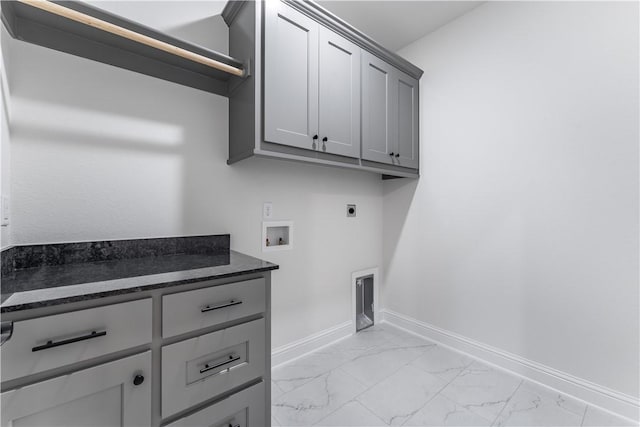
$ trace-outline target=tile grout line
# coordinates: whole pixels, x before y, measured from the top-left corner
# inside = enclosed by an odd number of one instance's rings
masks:
[[[430,347],[438,346],[438,344],[425,339],[419,336],[414,336],[427,344],[427,348],[423,349],[421,353],[400,367],[388,376],[375,383],[362,393],[354,398],[355,399],[380,383],[393,375],[406,366],[413,366],[412,363],[427,352]],[[413,415],[422,409],[438,395],[465,370],[474,362],[471,362],[463,368],[460,372],[447,382],[422,405],[415,412],[414,410]],[[445,379],[416,366],[415,368],[437,378]],[[364,407],[379,418],[381,418],[369,408],[361,402],[358,402]],[[409,416],[401,425],[403,425],[413,417]],[[386,424],[387,424],[385,420],[381,420]],[[399,347],[402,344],[398,343]]]
[[[474,361],[472,359],[470,362],[461,367],[456,375],[454,375],[453,379],[449,380],[436,373],[430,372],[423,368],[419,366],[414,366],[417,368],[426,373],[442,379],[446,381],[448,381],[447,384],[448,385],[455,379],[458,377],[472,365]],[[410,362],[410,364],[412,364],[419,358],[425,354],[426,354],[426,351],[417,358]],[[435,347],[439,346],[436,344],[434,344]],[[458,369],[457,367],[455,368],[451,368],[454,369]],[[447,369],[450,370],[452,369]]]
[[[348,404],[353,402],[358,404],[386,425],[388,425],[387,423],[365,405],[361,402],[356,400],[358,396],[359,396],[369,390],[367,389],[361,393],[353,397],[353,398],[342,405],[335,410],[328,414],[319,421],[315,423],[314,422],[314,427],[318,425],[324,420]]]
[[[343,366],[357,358],[363,355],[367,352],[373,349],[381,347],[386,344],[377,344],[366,348],[363,353],[351,359],[345,361],[339,365],[312,378],[310,380],[279,396],[278,399],[287,394],[291,393],[301,387],[325,375],[329,375],[330,373],[335,371],[339,369]],[[355,399],[382,381],[381,380],[369,387],[350,374],[345,370],[341,369],[341,371],[348,375],[349,377],[353,379],[358,383],[366,387],[364,391],[358,394],[351,399],[355,401]],[[326,418],[347,404],[348,402],[337,408],[318,421],[319,422]],[[282,426],[283,424],[274,414],[273,416],[276,420]],[[358,401],[358,402],[370,412],[372,411],[364,405]],[[394,374],[398,371],[396,369],[392,374],[384,378],[383,380]],[[395,344],[399,344],[396,341],[391,341]],[[404,365],[397,369],[399,370],[406,365]],[[375,413],[374,414],[378,419],[379,417]],[[295,364],[295,360],[291,362]],[[413,361],[412,359],[407,365]],[[273,402],[271,402],[271,406],[273,406]],[[385,424],[387,423],[383,420],[382,420]],[[310,353],[308,356],[314,353]],[[276,383],[276,386],[280,387]]]
[[[351,400],[345,403],[313,425],[316,425],[349,403],[353,401],[358,403],[368,411],[378,418],[385,424],[389,425],[366,405],[358,400],[356,399],[383,381],[392,376],[401,369],[409,365],[428,350],[424,349],[416,358],[412,359],[405,364],[400,366],[400,367],[387,376],[369,386],[358,379],[347,371],[342,369],[344,373],[362,385],[366,387],[366,389],[352,398]],[[412,348],[416,348],[419,346],[413,347],[401,347],[401,343],[393,340],[393,344],[398,346],[392,349]],[[379,348],[386,344],[380,344],[368,348],[367,351],[375,348]],[[342,366],[354,360],[353,359],[336,368],[334,369],[338,369]]]
[[[386,425],[389,425],[386,421],[381,418],[368,407],[361,402],[358,401],[358,403],[370,413],[380,420]]]
[[[434,399],[439,395],[445,398],[447,397],[441,394],[443,390],[449,386],[455,379],[459,377],[462,372],[466,370],[466,368],[471,365],[469,364],[450,380],[447,382],[435,393],[419,408],[412,414],[414,415],[420,411],[430,403]],[[413,417],[409,417],[400,425],[403,426]],[[438,376],[434,375],[436,378],[442,378]],[[425,371],[417,367],[415,368]],[[433,374],[427,372],[428,374],[433,375]]]
[[[580,425],[581,427],[584,426],[584,423],[586,416],[587,411],[589,407],[589,405],[585,405],[585,407],[582,418]]]
[[[495,417],[491,423],[491,426],[493,426],[508,406],[509,403],[513,397],[521,387],[524,383],[524,378],[523,380],[522,378],[520,382],[514,391],[509,397],[506,401],[504,406]]]
[[[368,390],[371,387],[364,383],[360,380],[348,372],[348,371],[341,369],[342,372],[349,377],[355,381],[360,384]],[[337,368],[335,369],[339,369],[341,368]]]
[[[278,398],[285,395],[290,393],[307,384],[319,378],[324,375],[328,372],[330,372],[331,371],[326,371],[324,372],[312,377],[309,377],[307,381],[297,386],[286,392],[280,388],[277,383],[277,380],[272,380],[280,390],[282,390],[282,393]],[[293,381],[291,380],[281,380],[284,381]]]
[[[370,386],[368,386],[356,378],[348,372],[343,370],[343,372],[360,384],[361,384],[366,388],[362,392],[354,396],[350,401],[354,401],[360,404],[368,411],[370,412],[382,421],[384,424],[389,425],[386,421],[382,419],[366,405],[358,400],[357,399],[364,394],[370,390],[385,379],[389,377],[397,372],[397,370],[390,375],[379,381]],[[339,409],[344,406],[350,402],[347,402],[339,408],[332,412],[331,414],[327,415],[327,417],[335,412]],[[402,368],[401,366],[398,370]],[[322,418],[325,419],[326,417]]]
[[[327,418],[349,403],[352,402],[357,402],[368,411],[380,419],[378,415],[374,413],[365,405],[361,402],[357,400],[357,398],[368,391],[380,382],[383,381],[381,380],[370,386],[364,383],[344,369],[340,369],[340,367],[354,360],[355,358],[353,358],[328,372],[340,370],[349,377],[365,388],[362,392],[356,395],[348,401],[331,412],[313,425],[318,425],[321,421]],[[370,350],[381,346],[382,344],[378,345],[372,346],[366,349],[365,352]],[[380,420],[385,424],[388,424],[382,419]],[[390,376],[394,374],[394,373],[398,371],[394,371]],[[398,370],[402,368],[401,366]],[[357,356],[356,358],[361,356]],[[389,377],[385,377],[384,379]]]
[[[326,371],[322,372],[315,376],[309,378],[309,380],[295,387],[290,390],[285,392],[282,388],[278,386],[277,381],[272,378],[272,380],[275,384],[282,392],[281,396],[290,393],[314,380],[319,378],[324,375],[330,372],[343,366],[354,359],[349,359],[345,361]],[[289,363],[280,365],[276,368],[279,369],[294,365],[298,361],[303,360],[308,357],[315,354],[324,354],[321,352],[312,352],[300,358],[294,360]],[[365,348],[364,352],[365,352],[375,347],[375,346]],[[291,380],[281,380],[284,381],[293,381]],[[330,345],[325,347],[332,347]]]
[[[280,389],[281,394],[280,395],[284,394],[285,393],[284,390],[281,389],[276,382],[272,379],[271,382],[279,391]]]
[[[369,388],[372,388],[399,371],[401,369],[406,366],[407,366],[420,356],[419,354],[415,359],[411,359],[410,361],[405,364],[400,366],[395,370],[391,373],[385,377],[377,381],[370,386],[361,382],[347,371],[345,369],[344,372],[346,373],[350,376],[355,379],[360,383]],[[374,346],[376,347],[371,347],[374,348],[379,346]]]
[[[278,418],[274,415],[273,410],[269,411],[271,412],[271,417],[273,417],[277,422],[280,427],[282,427],[283,424],[282,423]],[[270,408],[272,409],[274,408]]]

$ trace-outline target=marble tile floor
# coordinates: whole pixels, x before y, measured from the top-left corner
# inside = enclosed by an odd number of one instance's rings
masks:
[[[478,361],[386,324],[376,325],[326,348],[272,370],[272,426],[290,427],[297,426],[385,426],[394,425],[417,426],[629,426],[633,424],[571,398],[486,365]]]

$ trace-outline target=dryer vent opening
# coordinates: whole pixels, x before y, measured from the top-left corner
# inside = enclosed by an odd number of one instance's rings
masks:
[[[356,296],[355,300],[356,308],[356,332],[374,325],[374,275],[368,275],[356,278]]]

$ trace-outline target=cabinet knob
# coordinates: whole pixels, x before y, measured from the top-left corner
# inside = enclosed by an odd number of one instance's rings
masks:
[[[394,152],[390,152],[392,153],[389,153],[390,156],[394,156]]]
[[[326,137],[323,137],[322,141],[325,142],[329,141],[327,140],[329,139],[325,136]]]
[[[395,156],[397,159],[399,157],[399,153],[396,153]]]
[[[312,137],[313,140],[317,140],[318,139],[318,135],[317,134]]]
[[[137,386],[141,385],[144,381],[144,376],[140,374],[136,374],[133,380],[133,384],[136,386]]]

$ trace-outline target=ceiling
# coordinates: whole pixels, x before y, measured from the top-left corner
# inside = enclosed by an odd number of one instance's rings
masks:
[[[162,31],[166,31],[173,28],[186,26],[195,22],[204,20],[220,14],[227,2],[223,0],[167,0],[119,0],[115,1],[109,0],[90,0],[86,3],[147,26]]]
[[[424,36],[483,3],[482,1],[453,1],[357,0],[319,0],[319,4],[360,30],[390,50],[395,51]],[[156,0],[116,1],[93,0],[88,3],[148,26],[164,31],[186,26],[220,14],[226,2],[205,0],[197,1],[160,1]]]
[[[353,26],[369,36],[391,51],[396,51],[435,30],[484,3],[484,1],[419,1],[389,0],[385,1],[375,0],[320,0],[318,3]]]

